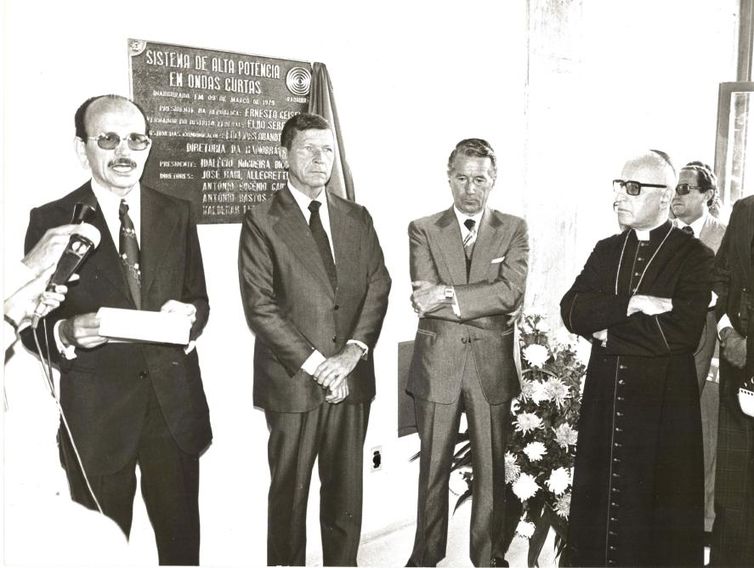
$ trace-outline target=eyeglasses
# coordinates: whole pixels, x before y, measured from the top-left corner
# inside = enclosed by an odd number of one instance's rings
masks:
[[[97,144],[101,149],[108,150],[112,150],[116,148],[120,145],[122,138],[116,133],[112,132],[108,132],[99,135],[87,137],[88,140],[96,140]],[[126,138],[127,144],[130,149],[134,151],[143,151],[150,145],[151,140],[146,134],[136,133],[130,133]]]
[[[613,179],[613,190],[617,192],[623,189],[625,189],[626,194],[632,196],[636,196],[640,195],[642,188],[646,187],[657,188],[667,188],[667,185],[654,184],[644,183],[631,180]]]
[[[708,190],[714,188],[709,188],[698,186],[693,186],[685,183],[676,185],[675,192],[679,195],[688,195],[691,189],[697,190],[701,192],[704,192]]]

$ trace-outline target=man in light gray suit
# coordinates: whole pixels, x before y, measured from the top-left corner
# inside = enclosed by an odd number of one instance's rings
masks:
[[[281,156],[288,169],[288,186],[247,213],[242,228],[239,253],[239,270],[242,298],[248,324],[256,336],[254,356],[254,404],[264,409],[270,433],[268,457],[271,475],[268,508],[267,564],[304,565],[306,560],[306,512],[313,462],[318,459],[320,482],[320,519],[324,566],[356,566],[362,515],[362,455],[371,401],[375,394],[373,353],[386,311],[391,282],[369,212],[364,207],[326,191],[334,160],[335,142],[329,122],[317,115],[300,113],[287,121],[281,133]]]
[[[448,519],[448,481],[462,411],[467,412],[473,460],[473,491],[470,548],[471,559],[475,566],[505,565],[502,536],[505,505],[504,454],[511,430],[510,401],[520,390],[516,359],[519,350],[514,340],[514,317],[523,303],[528,261],[528,242],[526,224],[522,219],[485,207],[497,175],[495,154],[487,142],[478,138],[459,141],[448,161],[448,176],[454,203],[450,208],[409,224],[411,278],[413,287],[412,302],[419,319],[407,390],[414,396],[421,447],[417,523],[414,546],[408,566],[433,566],[445,557]]]
[[[676,218],[675,223],[681,229],[694,235],[704,244],[717,253],[726,230],[726,225],[710,213],[709,209],[716,199],[717,187],[716,177],[709,166],[701,162],[693,161],[681,168],[674,196],[671,202],[671,210]],[[717,371],[710,373],[712,357],[717,354],[717,324],[713,305],[708,313],[699,344],[694,354],[696,370],[701,394],[700,401],[702,420],[705,479],[705,533],[711,533],[715,517],[714,500],[719,402],[719,385]]]

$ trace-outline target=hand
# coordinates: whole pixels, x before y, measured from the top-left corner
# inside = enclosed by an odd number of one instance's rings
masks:
[[[64,300],[68,287],[61,285],[56,285],[54,291],[49,292],[45,291],[48,282],[54,270],[55,266],[50,266],[23,286],[4,301],[4,314],[15,323],[17,329],[26,325],[35,314],[42,318],[58,307]]]
[[[362,355],[362,350],[356,344],[347,344],[339,353],[326,359],[317,368],[313,376],[314,380],[321,386],[334,392],[345,382],[346,377],[352,372]]]
[[[337,404],[341,402],[347,398],[349,391],[347,381],[343,381],[340,386],[336,389],[331,388],[325,398],[325,401],[331,404]]]
[[[180,302],[172,299],[164,303],[160,309],[161,312],[170,313],[174,313],[184,315],[190,319],[190,323],[193,324],[196,320],[196,308],[193,304]]]
[[[412,282],[413,292],[411,296],[411,302],[414,310],[421,318],[425,313],[430,313],[438,309],[447,302],[445,295],[445,286],[440,284],[432,284],[431,282],[419,280]]]
[[[627,316],[640,312],[650,316],[656,315],[668,312],[673,309],[672,299],[646,295],[633,295],[629,301],[627,312]]]
[[[108,338],[99,335],[99,321],[96,313],[92,312],[63,320],[59,328],[60,338],[64,345],[68,346],[72,346],[88,349],[98,346],[107,342]]]
[[[55,265],[58,261],[69,241],[71,235],[81,233],[87,234],[96,233],[99,237],[99,232],[94,226],[86,224],[68,224],[48,229],[42,237],[32,249],[22,260],[27,267],[38,275],[49,267]]]
[[[742,336],[732,327],[728,327],[721,331],[721,345],[723,357],[733,366],[738,368],[742,368],[746,365],[747,351],[746,338]]]
[[[607,340],[607,329],[603,329],[595,332],[592,335],[593,338],[602,343],[603,347],[604,346]]]

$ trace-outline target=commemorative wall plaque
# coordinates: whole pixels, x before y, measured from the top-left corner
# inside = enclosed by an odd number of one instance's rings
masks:
[[[286,173],[279,155],[280,132],[287,119],[307,109],[312,68],[309,63],[130,39],[128,43],[132,98],[144,109],[151,126],[152,150],[143,178],[144,183],[166,193],[193,201],[198,223],[232,223],[241,221],[246,210],[266,200],[286,184]]]

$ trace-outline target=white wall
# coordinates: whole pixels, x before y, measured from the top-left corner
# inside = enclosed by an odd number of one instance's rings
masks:
[[[661,147],[686,159],[713,160],[717,82],[735,79],[736,1],[640,0],[532,2],[529,22],[526,1],[453,3],[384,1],[379,3],[214,1],[104,3],[92,0],[59,1],[5,0],[3,36],[4,61],[3,244],[6,268],[20,257],[29,208],[66,194],[87,179],[73,152],[73,112],[86,97],[105,92],[129,93],[126,41],[129,37],[214,49],[327,63],[334,86],[349,162],[355,178],[357,199],[372,212],[394,283],[390,306],[377,352],[378,395],[373,405],[366,447],[382,446],[384,470],[365,475],[365,537],[414,520],[417,467],[406,460],[418,447],[416,438],[396,439],[397,342],[413,338],[416,322],[409,305],[407,222],[450,205],[444,165],[456,140],[471,136],[487,138],[498,151],[502,169],[490,205],[526,217],[532,230],[532,269],[528,300],[544,304],[555,318],[554,308],[597,238],[613,230],[610,183],[626,147]],[[236,257],[239,225],[200,226],[212,313],[198,347],[216,440],[201,461],[202,562],[211,565],[264,564],[268,470],[264,414],[252,408],[251,336],[244,321],[237,284]],[[33,437],[48,452],[41,463],[50,463],[56,419],[39,387],[20,395],[37,371],[31,356],[18,352],[5,379],[12,411],[31,417],[22,432],[7,430],[7,436]],[[148,563],[156,560],[146,519],[140,511],[134,529],[135,558]],[[315,500],[311,501],[310,562],[319,559]],[[410,551],[396,551],[396,565],[406,560]],[[6,452],[6,469],[20,467]],[[567,13],[551,8],[563,4]]]

